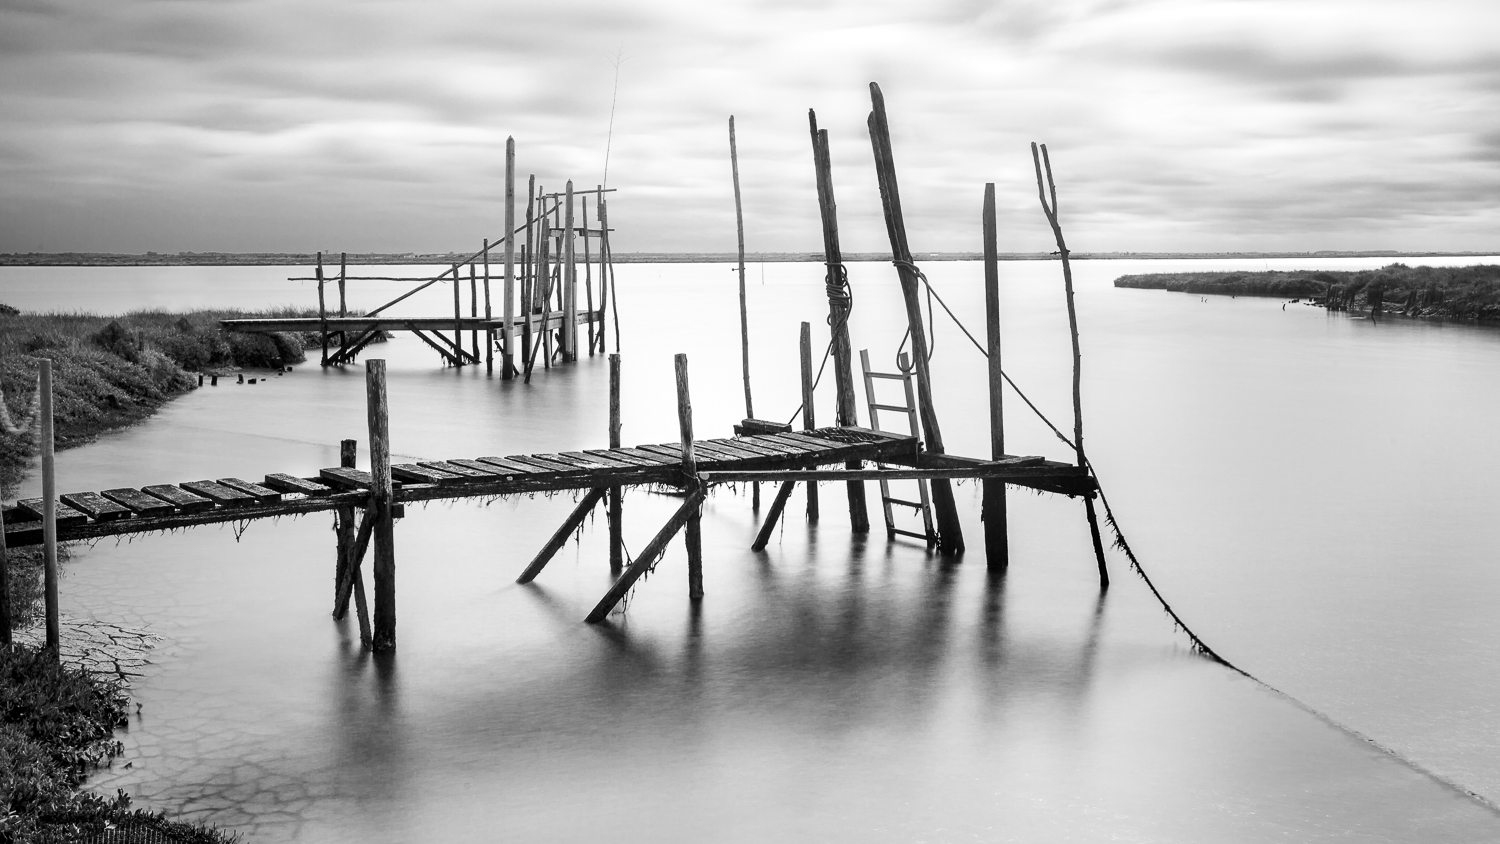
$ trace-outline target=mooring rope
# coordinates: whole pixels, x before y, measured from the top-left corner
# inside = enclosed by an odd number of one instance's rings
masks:
[[[836,337],[839,330],[846,325],[853,308],[852,289],[849,284],[847,268],[842,262],[825,262],[826,269],[825,280],[825,292],[831,304],[842,304],[841,315],[836,319],[835,314],[840,313],[840,309],[832,308],[826,322],[830,327],[830,339],[827,345],[812,386],[814,391],[820,383],[834,347]],[[804,410],[804,405],[800,403],[789,418],[787,424],[791,425]]]

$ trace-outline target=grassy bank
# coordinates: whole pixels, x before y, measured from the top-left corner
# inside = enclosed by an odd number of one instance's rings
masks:
[[[186,313],[143,311],[115,317],[68,314],[22,314],[0,305],[0,386],[10,418],[23,428],[30,417],[40,358],[53,360],[55,444],[60,450],[90,441],[101,433],[141,421],[170,399],[196,387],[198,372],[228,371],[238,367],[277,368],[304,360],[304,348],[316,342],[316,334],[234,334],[219,330],[218,319],[233,317],[276,317],[316,315],[312,312],[287,309],[261,312],[201,311]],[[0,497],[10,497],[33,461],[36,447],[34,430],[13,433],[0,424]]]
[[[1323,271],[1201,272],[1128,275],[1115,279],[1114,286],[1124,288],[1160,289],[1199,294],[1261,296],[1292,299],[1308,299],[1334,310],[1379,310],[1417,316],[1467,320],[1500,321],[1500,266],[1486,265],[1459,267],[1411,267],[1397,263],[1375,270],[1351,271]]]

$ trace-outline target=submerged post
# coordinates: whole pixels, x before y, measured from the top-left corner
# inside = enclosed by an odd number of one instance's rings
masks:
[[[514,343],[515,292],[514,287],[515,243],[515,143],[513,137],[508,137],[506,145],[505,228],[504,279],[503,290],[504,297],[502,337],[503,341],[502,358],[502,378],[507,380],[513,377],[514,371],[513,353]]]
[[[814,379],[812,367],[811,324],[803,321],[800,326],[799,349],[802,401],[804,430],[810,430],[816,427],[814,409]],[[817,523],[819,515],[819,507],[817,482],[809,482],[805,484],[807,517],[809,523]]]
[[[830,323],[837,401],[836,423],[841,426],[857,425],[856,403],[853,383],[851,351],[847,323],[852,301],[841,253],[827,132],[818,129],[814,110],[809,109],[809,113],[820,215],[822,224],[826,266],[825,287],[830,306]],[[856,534],[869,533],[869,523],[864,484],[858,481],[847,481],[847,488],[851,527]],[[849,461],[845,467],[852,469],[860,467],[859,461]]]
[[[919,275],[912,259],[904,224],[883,97],[878,85],[872,81],[870,88],[873,106],[868,122],[893,261],[897,268],[906,309],[916,371],[919,410],[927,451],[932,454],[944,454],[944,446],[933,402],[928,358],[930,354],[920,303]],[[950,480],[935,479],[930,483],[939,535],[939,551],[947,556],[964,551],[964,542]]]
[[[372,649],[378,652],[394,650],[396,645],[395,569],[393,527],[393,484],[391,475],[386,365],[383,359],[367,360],[367,410],[371,459],[373,526],[374,563],[373,570],[375,599]]]
[[[622,505],[623,487],[617,485],[610,488],[608,516],[610,547],[609,559],[612,573],[618,573],[623,566]],[[609,447],[613,449],[621,447],[621,404],[620,399],[621,377],[621,362],[619,353],[611,353],[609,357],[609,427],[608,431]]]
[[[52,360],[44,358],[40,360],[39,386],[41,427],[41,440],[40,445],[42,477],[44,552],[44,586],[46,647],[56,657],[60,650],[59,579],[57,552],[57,492],[56,488],[54,446],[55,437],[52,376]]]
[[[994,183],[987,183],[983,193],[982,226],[988,360],[989,417],[992,461],[1005,457],[1002,393],[1003,385],[999,312],[997,231]],[[1003,480],[988,479],[983,482],[982,519],[984,523],[987,569],[1004,572],[1008,566],[1008,528],[1005,484]]]
[[[679,353],[675,357],[675,367],[678,413],[682,447],[682,468],[689,494],[697,496],[701,502],[702,489],[697,477],[693,440],[692,410],[689,391],[687,355]],[[685,541],[688,559],[689,597],[695,601],[703,596],[701,542],[701,506],[694,506],[688,515],[685,526]]]
[[[1057,196],[1046,146],[1032,143],[1032,152],[1037,181],[1039,199],[1054,236],[1062,266],[1073,356],[1072,390],[1074,415],[1074,444],[1078,467],[1088,469],[1088,464],[1084,448],[1081,406],[1081,354],[1069,255],[1058,219]],[[1101,589],[1109,588],[1109,577],[1092,494],[1085,497],[1086,513],[1099,571]]]

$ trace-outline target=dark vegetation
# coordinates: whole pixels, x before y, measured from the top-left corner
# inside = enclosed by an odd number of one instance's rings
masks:
[[[1492,321],[1500,320],[1500,265],[1453,267],[1408,266],[1398,263],[1375,270],[1331,272],[1327,271],[1203,272],[1126,275],[1115,280],[1115,287],[1169,290],[1190,293],[1276,297],[1290,299],[1307,299],[1332,310],[1366,310],[1450,319]]]
[[[87,315],[15,313],[13,308],[0,308],[0,386],[10,418],[28,430],[9,432],[0,424],[0,497],[11,495],[36,454],[36,431],[25,422],[31,419],[40,358],[53,360],[55,447],[62,449],[88,442],[102,432],[137,423],[170,399],[197,386],[196,373],[226,372],[238,367],[278,368],[304,359],[304,347],[316,342],[316,334],[232,334],[218,329],[220,318],[255,316],[304,316],[316,313],[286,309],[271,312],[203,311],[184,313],[141,311],[114,318]]]

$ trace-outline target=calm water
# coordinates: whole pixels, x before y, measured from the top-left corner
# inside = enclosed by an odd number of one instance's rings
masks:
[[[146,627],[163,638],[153,670],[137,682],[126,756],[94,784],[133,793],[140,804],[253,832],[255,841],[1005,841],[1500,841],[1500,816],[1243,678],[1195,657],[1117,555],[1114,588],[1100,600],[1081,503],[1013,491],[1011,574],[991,580],[977,550],[956,566],[877,533],[852,542],[836,489],[825,486],[823,522],[809,527],[795,495],[784,527],[763,555],[747,551],[757,525],[747,496],[720,491],[705,509],[706,599],[690,607],[679,546],[607,626],[579,622],[609,583],[601,517],[528,588],[512,580],[572,505],[567,497],[414,506],[397,528],[400,651],[388,661],[361,655],[351,626],[330,621],[333,539],[328,515],[101,543],[77,552],[63,583],[65,613]],[[1114,290],[1114,276],[1161,269],[1379,266],[1370,261],[1083,262],[1077,265],[1089,450],[1135,549],[1176,608],[1222,654],[1280,689],[1448,779],[1500,802],[1500,576],[1494,476],[1500,475],[1500,332],[1455,325],[1355,319],[1276,301]],[[336,463],[339,438],[365,438],[362,369],[322,372],[315,363],[262,384],[197,390],[143,425],[58,457],[64,490],[282,471],[305,473]],[[605,442],[607,365],[598,358],[537,375],[530,387],[443,368],[419,340],[399,339],[373,352],[390,360],[393,445],[403,456],[437,458],[598,446]],[[627,443],[675,439],[671,354],[689,353],[697,431],[722,436],[742,414],[733,274],[723,265],[621,265]],[[314,295],[288,268],[0,269],[0,301],[30,309],[306,305]],[[1069,353],[1056,264],[1003,264],[1006,369],[1060,424],[1068,421]],[[785,419],[797,405],[796,323],[824,325],[819,266],[751,266],[756,415]],[[951,451],[980,455],[986,447],[982,359],[951,326],[938,324],[936,398]],[[853,265],[855,344],[888,370],[904,323],[890,267]],[[977,264],[929,264],[932,281],[975,331],[983,327]],[[639,492],[627,498],[627,546],[638,550],[677,502]],[[1062,447],[1013,400],[1008,409],[1010,451],[1066,457]],[[977,488],[957,489],[970,545],[980,546]],[[436,288],[407,312],[451,308],[451,290]],[[370,307],[400,285],[371,285],[352,297]],[[831,419],[831,384],[823,385],[818,416]]]

